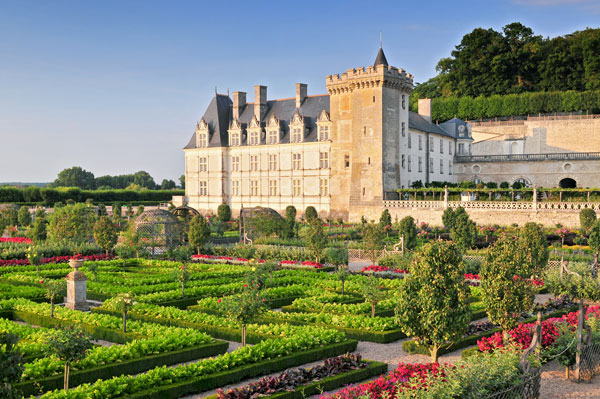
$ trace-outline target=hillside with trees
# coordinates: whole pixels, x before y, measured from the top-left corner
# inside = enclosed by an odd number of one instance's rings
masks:
[[[600,108],[600,29],[589,28],[563,36],[547,38],[535,34],[531,28],[517,22],[506,25],[500,33],[493,29],[477,28],[465,35],[450,56],[439,61],[436,68],[438,75],[416,87],[411,97],[411,108],[416,111],[417,98],[447,99],[444,103],[433,104],[434,119],[446,120],[449,112],[440,112],[435,108],[445,107],[454,112],[453,116],[476,118],[481,117],[506,116],[509,111],[514,115],[533,113],[583,111],[597,112]],[[466,97],[473,99],[460,105],[460,100]],[[508,96],[511,107],[503,105]],[[472,106],[480,109],[471,110]]]

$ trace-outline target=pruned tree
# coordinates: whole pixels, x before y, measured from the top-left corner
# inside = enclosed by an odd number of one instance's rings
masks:
[[[67,328],[58,330],[49,335],[47,341],[49,354],[56,356],[60,360],[65,361],[64,374],[64,389],[69,390],[69,377],[71,364],[84,358],[89,350],[94,347],[89,336],[80,329],[72,327]]]
[[[320,219],[314,217],[309,223],[308,227],[302,230],[301,233],[302,238],[306,241],[306,245],[316,259],[314,260],[318,263],[322,256],[323,251],[326,246],[328,242],[328,238],[324,231],[322,223]]]
[[[449,346],[461,338],[466,331],[470,320],[469,289],[465,282],[461,253],[454,244],[441,241],[433,241],[421,248],[415,256],[415,261],[410,270],[411,274],[406,278],[402,289],[397,294],[398,301],[395,309],[396,319],[405,333],[418,339],[419,344],[426,346],[430,350],[431,362],[437,363],[440,349]]]
[[[385,299],[387,295],[383,290],[380,282],[378,278],[372,275],[362,280],[361,286],[361,293],[367,303],[371,304],[371,317],[375,317],[376,305],[380,302]]]
[[[192,247],[197,249],[197,253],[200,254],[201,247],[208,242],[208,240],[210,237],[210,227],[207,222],[205,217],[201,215],[195,215],[191,220],[189,226],[188,235],[188,239]]]
[[[99,247],[105,250],[106,254],[113,249],[117,242],[118,235],[117,234],[117,230],[113,224],[113,221],[106,216],[101,216],[98,220],[94,225],[94,238]]]
[[[417,243],[417,230],[416,225],[414,219],[410,216],[406,216],[400,221],[399,230],[399,238],[404,240],[404,247],[407,249],[412,249],[416,247]]]

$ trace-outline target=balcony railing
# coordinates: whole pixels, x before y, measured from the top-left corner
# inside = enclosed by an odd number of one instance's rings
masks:
[[[530,161],[544,161],[567,160],[600,160],[600,152],[571,152],[569,153],[555,153],[533,154],[522,154],[500,155],[481,155],[463,156],[459,155],[455,157],[455,163],[493,162],[507,162]]]

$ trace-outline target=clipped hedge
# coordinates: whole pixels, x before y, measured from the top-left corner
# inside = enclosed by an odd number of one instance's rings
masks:
[[[309,396],[319,394],[326,391],[331,391],[343,386],[387,373],[389,366],[385,363],[366,360],[363,361],[369,363],[367,367],[346,372],[330,377],[325,378],[321,380],[302,385],[291,391],[278,392],[272,395],[261,396],[262,399],[304,399]],[[204,399],[218,399],[217,395],[210,395]]]
[[[110,203],[114,202],[125,203],[154,202],[152,203],[170,201],[173,196],[180,196],[185,194],[185,190],[142,190],[138,191],[134,190],[119,189],[109,190],[84,190],[77,188],[43,188],[37,189],[19,188],[10,186],[0,187],[0,203],[43,203],[46,205],[53,205],[57,202],[65,202],[68,200],[72,200],[76,202],[84,202],[88,199],[92,199],[96,203]]]
[[[514,94],[471,97],[467,96],[459,97],[440,97],[432,99],[432,120],[447,121],[454,117],[473,120],[484,118],[504,117],[545,114],[550,113],[565,113],[581,111],[588,111],[592,113],[600,112],[600,90],[578,91],[567,91],[539,92],[529,92],[518,94]]]
[[[260,316],[257,321],[265,323],[285,323],[293,325],[302,325],[320,327],[324,327],[342,332],[344,332],[348,338],[364,341],[379,343],[390,343],[406,337],[406,335],[399,329],[384,331],[370,331],[334,326],[325,324],[304,322],[274,318],[266,316]]]
[[[496,328],[480,334],[477,334],[468,336],[446,348],[440,348],[437,354],[441,355],[455,351],[472,345],[476,345],[478,340],[485,337],[488,337],[503,330],[500,328]],[[427,347],[416,344],[418,343],[413,339],[402,342],[402,349],[411,354],[418,354],[429,355],[429,351]],[[542,316],[543,320],[556,317],[560,317],[566,314],[578,310],[577,305],[569,308],[552,312]],[[536,321],[538,317],[532,317],[525,320],[521,323],[531,323]]]
[[[177,327],[192,328],[203,332],[214,338],[227,340],[230,341],[241,342],[241,329],[233,329],[225,327],[220,327],[206,324],[194,323],[181,320],[176,320],[164,318],[152,317],[150,316],[137,314],[133,312],[128,312],[128,319],[160,324],[168,326]],[[246,342],[250,344],[255,344],[268,339],[273,339],[272,335],[256,333],[249,331],[246,334]],[[101,313],[115,316],[119,316],[121,313],[100,308],[93,308],[91,313]]]
[[[238,367],[222,372],[203,376],[195,379],[138,392],[135,394],[127,396],[127,399],[176,399],[186,395],[199,393],[247,379],[284,370],[293,367],[346,353],[355,351],[357,346],[358,342],[354,340],[348,340],[343,342],[329,345],[289,355]]]
[[[229,343],[222,341],[217,342],[145,357],[117,363],[109,364],[84,370],[72,371],[69,377],[69,386],[74,387],[86,383],[90,383],[100,379],[107,379],[124,374],[129,375],[137,374],[151,369],[155,367],[172,365],[197,359],[222,354],[228,350]],[[57,389],[63,389],[64,383],[64,376],[61,374],[31,381],[25,381],[15,384],[17,388],[22,391],[24,395],[34,395],[44,392]]]

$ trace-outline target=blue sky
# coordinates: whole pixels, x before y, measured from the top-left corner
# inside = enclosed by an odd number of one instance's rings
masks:
[[[148,170],[159,183],[163,178],[176,179],[184,172],[183,149],[217,88],[220,93],[237,90],[249,92],[248,100],[252,101],[254,84],[268,85],[268,98],[294,97],[296,82],[308,83],[309,95],[325,93],[324,76],[373,63],[379,45],[379,31],[383,32],[383,46],[389,62],[413,74],[419,83],[435,75],[435,65],[440,58],[447,56],[464,35],[476,27],[498,28],[517,20],[532,28],[536,34],[553,37],[588,27],[599,27],[600,0],[397,1],[132,1],[34,1],[0,0],[0,181],[40,182],[53,180],[60,170],[77,164],[98,176]]]

